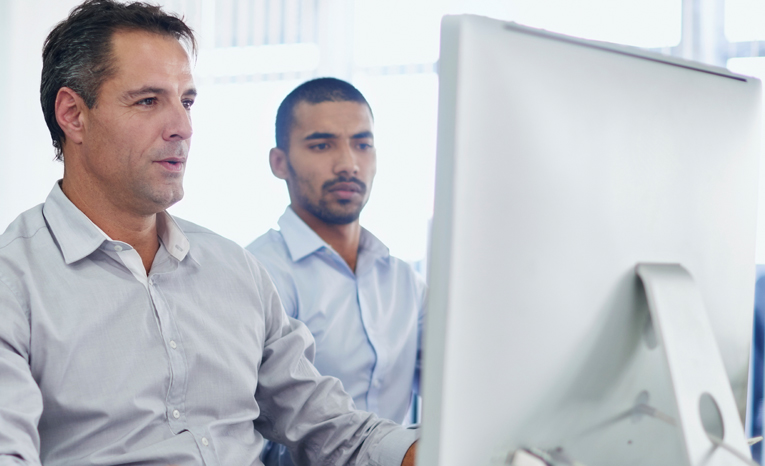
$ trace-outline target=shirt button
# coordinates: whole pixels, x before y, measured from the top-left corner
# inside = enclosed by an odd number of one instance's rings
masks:
[[[172,412],[174,418],[178,419],[180,417],[180,413],[177,409]]]
[[[201,441],[204,446],[208,446],[209,444],[209,442],[206,437],[202,437]]]
[[[177,345],[175,341],[173,340],[172,339],[169,343],[171,347],[171,348],[176,349],[177,347]]]
[[[115,244],[114,249],[117,252],[121,252],[123,250],[122,246],[118,245],[116,245]]]

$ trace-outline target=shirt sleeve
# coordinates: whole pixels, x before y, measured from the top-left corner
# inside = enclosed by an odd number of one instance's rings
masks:
[[[265,273],[260,285],[266,325],[266,338],[256,394],[261,413],[254,425],[267,439],[286,445],[296,464],[399,466],[407,450],[419,435],[417,430],[405,429],[390,421],[381,419],[371,413],[356,410],[351,397],[344,392],[340,381],[332,377],[321,376],[304,354],[313,352],[314,340],[306,325],[285,315],[275,288]]]
[[[42,411],[42,395],[31,373],[29,362],[30,324],[28,316],[6,281],[0,275],[0,352],[0,427],[0,466],[13,465],[40,465],[39,449],[40,441],[37,427]]]

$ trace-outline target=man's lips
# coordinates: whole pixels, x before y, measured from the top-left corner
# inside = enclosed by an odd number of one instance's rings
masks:
[[[181,172],[185,164],[186,158],[172,157],[161,160],[155,162],[162,166],[169,171],[174,172]]]
[[[338,182],[328,189],[331,192],[339,191],[358,192],[362,192],[362,188],[357,183],[353,182]]]
[[[334,184],[327,190],[341,200],[349,200],[355,196],[361,194],[365,189],[356,182],[338,182]]]

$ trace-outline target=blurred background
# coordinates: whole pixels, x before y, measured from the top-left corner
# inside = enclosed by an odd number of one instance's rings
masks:
[[[273,127],[276,109],[283,97],[300,82],[319,76],[335,76],[352,82],[366,95],[375,113],[378,172],[370,202],[362,215],[362,223],[390,247],[392,254],[416,263],[426,257],[428,229],[433,201],[437,109],[439,26],[443,14],[479,14],[585,38],[615,42],[700,61],[761,77],[765,71],[765,30],[765,0],[477,0],[166,0],[157,2],[184,16],[198,34],[201,49],[194,73],[200,94],[192,112],[195,132],[186,178],[186,196],[170,212],[205,226],[244,245],[274,226],[289,201],[284,184],[271,175],[266,155],[274,144]],[[62,19],[79,0],[0,0],[0,209],[0,232],[22,211],[43,201],[55,181],[62,176],[62,164],[53,161],[53,151],[39,105],[40,50],[44,39],[54,24]]]

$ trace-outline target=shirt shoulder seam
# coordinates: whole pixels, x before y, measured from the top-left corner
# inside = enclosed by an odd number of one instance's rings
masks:
[[[20,295],[15,287],[7,279],[4,274],[0,273],[0,281],[11,293],[19,306],[23,311],[28,321],[31,319],[29,311],[26,306],[22,306],[22,299],[20,299]]]
[[[8,242],[4,244],[0,245],[0,250],[1,250],[9,246],[18,240],[26,239],[30,239],[37,235],[41,231],[39,230],[48,229],[48,225],[43,225],[38,228],[33,232],[27,236],[28,235],[19,235],[15,237]]]

